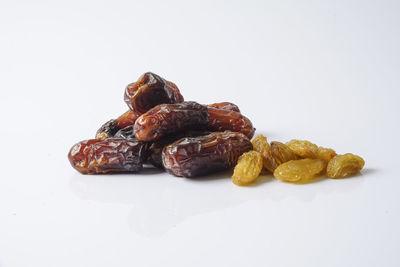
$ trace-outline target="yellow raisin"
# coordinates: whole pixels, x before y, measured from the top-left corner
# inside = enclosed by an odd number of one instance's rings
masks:
[[[338,155],[329,161],[327,169],[327,176],[333,178],[341,178],[350,176],[359,173],[364,166],[365,162],[362,158],[356,155],[349,153],[342,155]]]
[[[319,159],[301,159],[299,160],[295,160],[289,161],[278,166],[274,172],[274,176],[279,179],[286,182],[301,183],[309,182],[310,181],[325,170],[326,164],[325,160]]]
[[[304,140],[298,140],[294,139],[286,143],[287,146],[292,149],[295,154],[302,158],[317,158],[317,156],[318,146],[308,141]]]
[[[234,172],[232,178],[233,183],[237,185],[246,185],[250,184],[255,181],[258,177],[262,169],[263,165],[262,156],[260,152],[254,151],[250,151],[245,153],[240,156],[237,164],[234,169]]]
[[[335,151],[334,150],[330,148],[318,147],[317,154],[317,158],[325,160],[327,162],[328,162],[334,157],[337,155]]]
[[[298,159],[297,155],[286,145],[280,142],[274,141],[270,143],[272,144],[271,145],[272,155],[279,167],[280,163],[281,164],[291,160],[295,160]]]
[[[261,153],[263,160],[263,164],[264,168],[268,170],[269,170],[272,174],[278,165],[272,155],[272,152],[271,147],[268,142],[266,137],[261,134],[259,135],[253,139],[252,143],[253,145],[253,149],[258,152]]]

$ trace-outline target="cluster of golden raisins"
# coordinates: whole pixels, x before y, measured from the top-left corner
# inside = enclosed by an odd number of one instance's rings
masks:
[[[285,182],[298,183],[306,183],[311,181],[320,175],[325,174],[331,178],[341,178],[351,176],[360,172],[365,163],[363,159],[356,155],[349,153],[342,155],[337,155],[333,149],[321,147],[305,140],[291,140],[285,144],[280,142],[275,142],[268,143],[267,139],[264,135],[259,135],[252,140],[253,150],[245,153],[241,155],[236,166],[232,178],[234,184],[241,185],[247,185],[253,183],[259,176],[263,168],[272,173],[277,178]]]

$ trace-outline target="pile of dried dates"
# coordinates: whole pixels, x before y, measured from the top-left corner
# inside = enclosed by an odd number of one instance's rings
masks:
[[[306,141],[294,140],[286,144],[275,142],[269,144],[264,136],[260,135],[251,142],[255,129],[250,120],[241,113],[237,105],[227,102],[205,105],[190,101],[185,101],[176,85],[153,73],[147,72],[135,82],[128,85],[125,90],[124,99],[130,110],[102,125],[96,134],[96,138],[82,141],[74,145],[68,153],[70,164],[82,174],[96,174],[134,172],[139,172],[145,164],[150,164],[158,168],[164,169],[175,176],[192,177],[200,176],[235,167],[233,178],[235,184],[246,185],[255,181],[263,168],[273,173],[275,177],[288,182],[306,182],[327,170],[327,175],[334,178],[347,176],[359,172],[365,163],[357,156],[350,154],[339,156],[332,150],[319,147]]]

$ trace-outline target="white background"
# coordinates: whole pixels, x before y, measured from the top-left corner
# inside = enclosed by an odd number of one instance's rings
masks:
[[[400,5],[398,1],[179,1],[12,1],[0,0],[0,114],[1,118],[0,189],[0,266],[80,267],[97,266],[400,266],[399,120],[400,52]],[[93,137],[100,124],[128,110],[122,98],[124,87],[147,71],[152,71],[176,83],[186,99],[206,103],[229,101],[236,103],[253,122],[258,131],[272,140],[308,139],[320,145],[332,147],[339,153],[353,152],[364,157],[366,165],[361,175],[349,179],[325,180],[305,185],[292,185],[275,180],[269,175],[262,176],[254,186],[240,187],[233,185],[228,172],[196,180],[177,178],[151,169],[135,175],[82,176],[71,167],[67,159],[68,149],[78,141]]]

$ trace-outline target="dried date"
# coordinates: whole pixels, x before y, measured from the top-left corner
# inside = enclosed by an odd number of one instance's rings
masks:
[[[234,111],[226,109],[222,109],[208,106],[209,118],[209,122],[208,126],[209,130],[216,131],[223,131],[227,130],[236,132],[240,132],[246,135],[250,139],[253,137],[255,130],[250,120],[239,112]]]
[[[98,130],[96,134],[96,138],[99,139],[114,137],[117,132],[121,129],[134,124],[136,120],[139,116],[140,115],[131,110],[128,110],[116,119],[114,119],[110,120],[101,126]]]
[[[137,140],[132,140],[116,138],[109,138],[107,139],[94,139],[82,141],[74,145],[68,153],[68,157],[71,164],[74,168],[83,174],[99,174],[119,172],[136,172],[142,169],[143,160],[146,155],[147,145],[145,142],[141,142]]]
[[[179,103],[184,101],[184,99],[176,85],[151,72],[147,72],[140,77],[137,82],[132,83],[127,86],[125,90],[124,99],[130,109],[142,114],[146,112],[157,105],[162,104],[168,104]]]
[[[193,177],[207,174],[222,170],[231,168],[235,166],[240,156],[245,152],[252,150],[252,145],[249,139],[244,134],[236,132],[224,131],[226,132],[214,132],[204,136],[188,138],[183,138],[165,147],[162,154],[162,158],[164,167],[168,172],[176,176]]]
[[[133,139],[135,139],[134,129],[134,125],[131,125],[119,130],[114,136],[116,138]]]
[[[155,107],[140,116],[135,123],[134,129],[136,138],[142,141],[156,141],[165,136],[176,133],[188,130],[203,129],[207,127],[209,115],[208,114],[207,107],[198,103],[189,101],[190,102],[186,102],[175,104],[162,104]]]
[[[221,102],[219,103],[215,103],[207,105],[209,107],[220,109],[229,110],[233,111],[241,113],[240,112],[240,110],[238,106],[232,103],[228,102]]]

